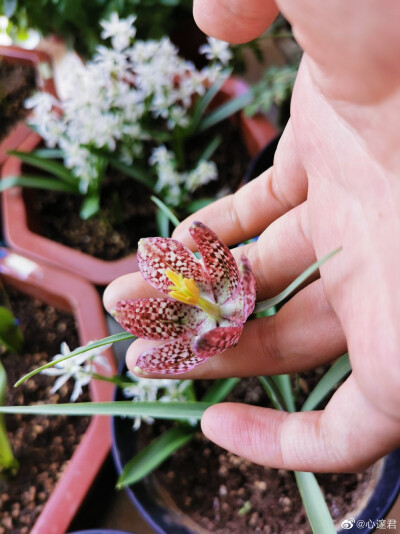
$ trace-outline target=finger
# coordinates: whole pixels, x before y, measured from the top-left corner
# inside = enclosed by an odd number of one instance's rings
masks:
[[[211,227],[228,246],[236,244],[257,236],[272,222],[295,206],[305,201],[307,196],[307,177],[299,159],[291,125],[289,121],[280,140],[275,154],[273,166],[258,177],[247,184],[232,195],[227,196],[200,210],[183,221],[173,233],[173,237],[189,246],[194,246],[188,236],[188,228],[194,220],[198,220]]]
[[[202,430],[207,437],[222,447],[256,463],[273,467],[301,471],[328,472],[338,472],[357,471],[363,469],[400,444],[399,433],[400,423],[377,411],[374,406],[361,393],[354,378],[350,376],[334,395],[324,411],[292,413],[234,403],[222,403],[207,409],[202,418]]]
[[[248,0],[245,2],[242,0],[195,0],[193,8],[194,17],[198,26],[207,34],[228,42],[235,43],[241,43],[249,41],[261,35],[269,26],[277,15],[278,11],[272,0],[268,2],[264,0]]]
[[[283,306],[275,316],[250,321],[246,324],[237,346],[207,360],[200,366],[189,372],[179,375],[180,378],[215,378],[245,376],[271,375],[308,370],[337,357],[346,350],[346,341],[340,324],[334,312],[326,299],[323,291],[322,282],[318,280],[305,288]],[[153,341],[137,340],[130,347],[127,354],[127,365],[133,372],[138,356],[156,345]]]
[[[304,203],[290,211],[269,226],[256,242],[231,250],[238,263],[243,254],[247,256],[257,281],[257,297],[259,301],[278,293],[315,261],[315,254],[310,240],[308,223],[307,204]],[[126,299],[162,296],[145,281],[140,273],[136,273],[125,275],[113,281],[106,289],[103,297],[104,305],[108,311],[114,308],[118,301]],[[194,242],[187,231],[192,247],[195,248]]]

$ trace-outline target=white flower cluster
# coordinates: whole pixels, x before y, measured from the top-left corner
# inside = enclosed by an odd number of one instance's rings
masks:
[[[127,398],[131,398],[135,401],[148,401],[152,402],[157,400],[161,402],[183,402],[188,400],[187,388],[192,385],[192,380],[152,379],[138,377],[127,371],[126,376],[132,381],[132,385],[123,388],[123,395]],[[148,424],[152,424],[154,419],[147,417],[143,417],[137,416],[134,420],[133,430],[140,428],[142,420]]]
[[[209,44],[202,47],[202,51],[212,62],[200,71],[190,62],[181,58],[176,48],[168,38],[147,41],[135,40],[136,30],[134,26],[135,15],[122,20],[113,12],[109,21],[102,21],[102,38],[111,40],[111,47],[99,46],[92,61],[70,70],[66,86],[72,88],[65,101],[59,101],[45,93],[36,94],[26,102],[26,106],[33,109],[32,124],[50,147],[58,146],[63,150],[65,166],[70,168],[79,181],[81,193],[85,193],[98,176],[100,166],[98,153],[88,150],[89,147],[114,152],[121,162],[131,165],[136,158],[143,156],[145,143],[150,141],[154,147],[156,135],[152,141],[152,131],[173,133],[176,128],[184,129],[189,125],[194,102],[197,96],[204,94],[206,86],[226,76],[222,69],[231,56],[227,43],[209,39]],[[158,189],[168,186],[171,198],[177,198],[177,188],[183,183],[184,175],[177,179],[176,172],[171,172],[171,160],[166,157],[165,167],[158,161],[156,167],[158,174]],[[207,170],[202,161],[201,167],[195,170],[193,177],[189,178],[190,187],[194,188],[216,174],[215,168]]]
[[[42,374],[53,376],[58,376],[51,390],[51,395],[58,391],[71,377],[76,381],[71,395],[70,401],[74,403],[82,393],[82,387],[88,385],[92,378],[92,374],[100,367],[108,371],[111,369],[106,358],[103,354],[111,345],[107,345],[97,349],[91,349],[85,352],[55,364],[53,367],[41,371]],[[53,357],[53,361],[70,354],[70,350],[66,342],[61,343],[61,353]]]
[[[204,185],[218,178],[218,172],[216,164],[211,161],[201,160],[193,170],[186,172],[180,173],[176,170],[177,164],[174,153],[170,151],[163,145],[154,149],[148,163],[156,168],[158,179],[155,188],[156,192],[160,192],[164,190],[164,200],[171,206],[178,206],[185,197],[187,192],[192,192]]]

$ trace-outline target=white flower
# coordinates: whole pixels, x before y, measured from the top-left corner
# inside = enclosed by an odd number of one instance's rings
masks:
[[[107,345],[98,349],[92,349],[56,364],[52,367],[41,371],[42,374],[53,376],[58,376],[51,390],[52,395],[58,390],[71,378],[75,379],[75,384],[69,401],[74,402],[82,394],[82,387],[88,384],[92,377],[93,366],[100,366],[110,371],[110,368],[107,359],[101,354],[112,345]],[[61,353],[53,357],[53,361],[65,356],[71,352],[67,344],[64,341],[61,345]]]
[[[136,35],[136,29],[133,25],[136,19],[136,15],[132,15],[125,19],[120,20],[117,13],[113,11],[109,21],[103,21],[100,23],[103,28],[101,35],[103,39],[111,38],[112,45],[114,49],[120,51],[128,47],[131,41]]]
[[[189,191],[193,191],[201,186],[205,185],[211,181],[218,179],[218,172],[216,164],[214,162],[210,161],[201,160],[195,169],[188,173],[188,176],[186,184]]]
[[[232,57],[232,53],[229,47],[229,43],[216,39],[212,37],[207,37],[208,44],[204,44],[199,48],[199,52],[205,55],[208,60],[216,60],[224,65],[228,63]]]
[[[126,387],[122,390],[124,397],[128,398],[132,397],[133,402],[138,401],[142,401],[153,402],[157,400],[164,402],[183,402],[188,400],[188,396],[185,393],[188,387],[192,384],[192,380],[147,379],[147,378],[138,377],[127,371],[126,376],[132,381],[132,385]],[[133,430],[137,430],[140,426],[142,420],[148,424],[153,424],[154,418],[137,416],[134,420]]]

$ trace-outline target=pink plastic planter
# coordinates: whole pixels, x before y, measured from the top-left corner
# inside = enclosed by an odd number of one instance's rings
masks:
[[[138,270],[136,253],[115,261],[107,261],[99,259],[50,240],[33,232],[28,225],[28,208],[23,200],[22,189],[14,188],[3,192],[3,217],[5,238],[11,247],[28,255],[75,273],[99,285],[105,285],[117,277]],[[248,119],[243,113],[239,113],[231,120],[238,121],[244,143],[250,156],[254,157],[264,146],[276,136],[276,130],[263,115]],[[246,92],[248,88],[244,81],[230,77],[225,84],[218,98],[222,102]],[[22,162],[17,158],[9,158],[3,168],[2,177],[21,175]],[[31,134],[22,144],[19,149],[23,151],[32,151],[40,143],[40,138],[35,134]]]
[[[0,61],[12,63],[20,63],[30,65],[35,69],[36,75],[36,84],[39,89],[54,95],[56,94],[54,82],[52,75],[52,69],[50,57],[44,51],[28,50],[13,46],[0,46]],[[8,158],[7,151],[18,148],[23,141],[33,132],[26,124],[25,121],[20,121],[14,126],[6,137],[0,144],[0,165]]]
[[[101,301],[95,288],[86,281],[70,274],[26,258],[17,253],[0,247],[0,277],[23,292],[36,297],[60,309],[70,312],[74,315],[78,330],[81,345],[108,336]],[[109,417],[94,415],[87,430],[33,528],[30,534],[64,534],[67,528],[83,501],[110,448],[111,443],[110,422]],[[107,401],[112,399],[113,389],[112,385],[104,382],[94,381],[89,385],[92,401]],[[110,375],[115,373],[114,358],[110,350],[105,353],[111,368]]]

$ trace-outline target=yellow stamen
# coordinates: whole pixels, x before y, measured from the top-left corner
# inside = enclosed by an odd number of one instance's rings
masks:
[[[200,292],[194,280],[195,279],[184,278],[182,274],[176,273],[169,268],[165,270],[165,274],[171,281],[174,285],[169,288],[170,290],[168,294],[173,298],[178,301],[189,305],[196,306],[209,315],[217,319],[221,318],[220,309],[218,305],[200,296]]]

